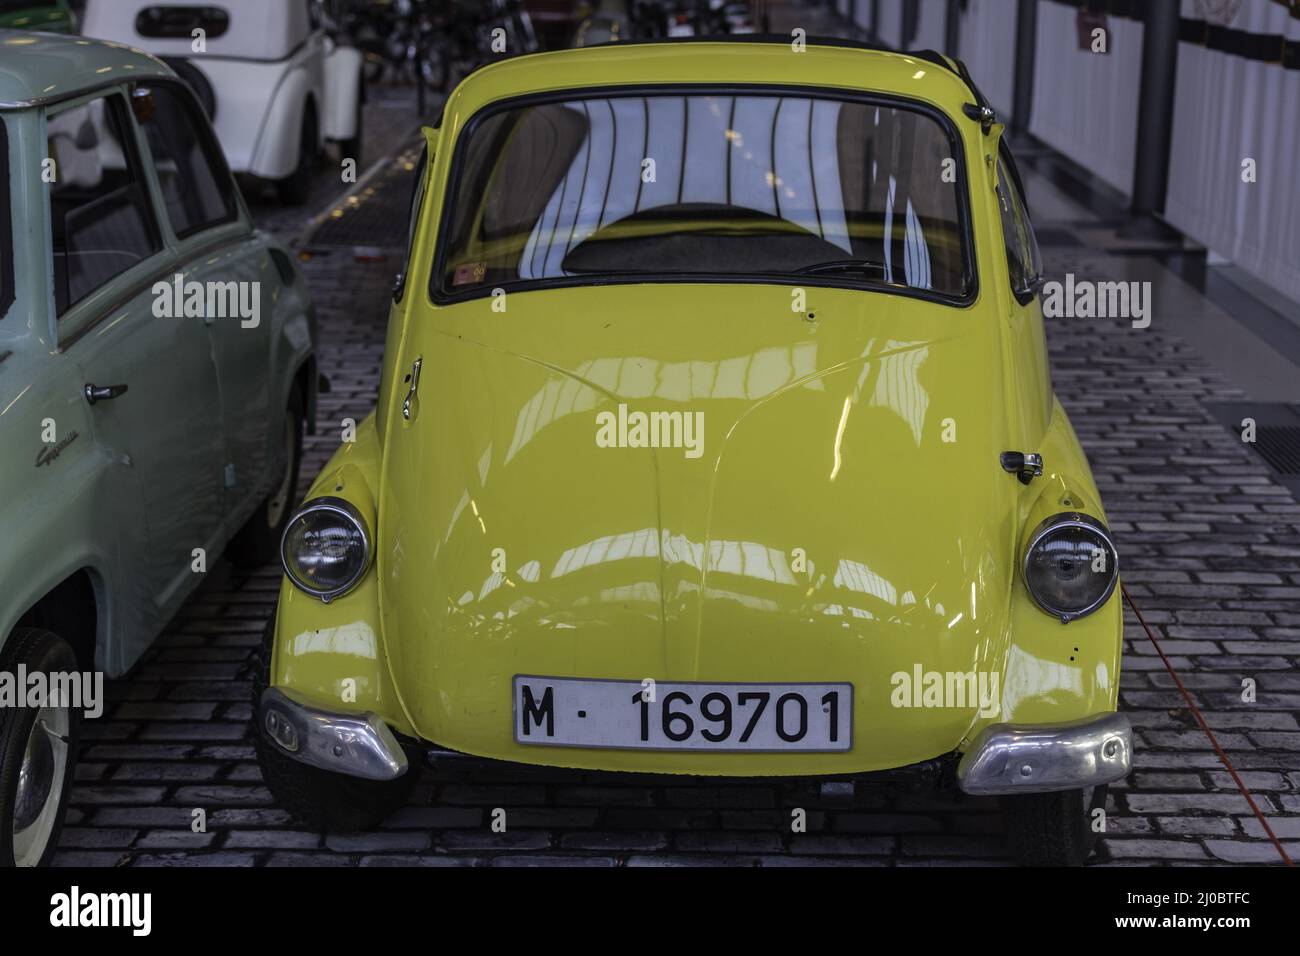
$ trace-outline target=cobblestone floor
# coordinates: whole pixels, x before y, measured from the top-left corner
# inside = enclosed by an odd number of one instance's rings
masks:
[[[222,562],[132,675],[110,686],[112,705],[104,718],[89,725],[58,863],[78,865],[708,865],[956,865],[1006,862],[996,801],[917,793],[889,786],[861,788],[849,804],[825,801],[808,784],[616,777],[523,768],[426,771],[411,803],[375,833],[327,834],[302,829],[272,804],[248,745],[250,657],[277,594],[277,569],[238,577]],[[1049,329],[1055,386],[1090,457],[1123,556],[1125,582],[1293,857],[1300,855],[1300,508],[1259,461],[1206,413],[1205,403],[1243,397],[1177,337],[1175,317],[1158,314],[1152,328],[1138,333],[1125,324],[1052,320]],[[1109,799],[1109,825],[1097,863],[1122,865],[1276,862],[1277,856],[1188,713],[1145,635],[1128,619],[1121,701],[1137,728],[1136,771]],[[303,485],[336,446],[341,419],[363,417],[373,404],[396,254],[381,262],[359,261],[343,248],[303,263],[321,316],[321,365],[334,387],[321,398],[318,436],[309,440]],[[1107,275],[1116,263],[1093,250],[1048,250],[1051,270]],[[508,808],[509,833],[492,834],[488,816],[494,807]],[[808,810],[808,833],[790,834],[790,809]],[[1242,679],[1258,682],[1257,703],[1241,701]],[[195,808],[206,811],[207,833],[190,831]]]
[[[1157,313],[1151,330],[1133,330],[1128,323],[1050,319],[1048,330],[1055,387],[1089,456],[1122,559],[1125,584],[1225,750],[1293,859],[1300,851],[1300,604],[1300,505],[1246,446],[1210,417],[1205,404],[1245,398],[1176,336],[1177,315]],[[1128,611],[1120,699],[1138,734],[1134,774],[1113,791],[1105,851],[1114,861],[1277,862],[1279,858],[1202,733],[1136,619]],[[1102,278],[1119,273],[1118,263],[1102,255],[1062,249],[1046,258],[1054,276],[1069,270]],[[1256,701],[1243,702],[1243,680],[1257,683]]]

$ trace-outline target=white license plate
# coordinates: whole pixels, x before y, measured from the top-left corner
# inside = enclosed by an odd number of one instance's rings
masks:
[[[779,752],[784,751],[819,752],[847,751],[851,748],[852,685],[847,683],[806,684],[655,682],[651,688],[641,681],[561,678],[517,674],[513,683],[514,739],[519,744],[618,749]]]

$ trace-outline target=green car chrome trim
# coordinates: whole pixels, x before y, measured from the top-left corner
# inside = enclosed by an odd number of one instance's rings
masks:
[[[12,228],[10,190],[6,188],[0,188],[0,322],[4,319],[16,296],[14,285],[14,237]],[[9,182],[8,166],[9,160],[9,140],[7,126],[3,116],[0,116],[0,184]]]

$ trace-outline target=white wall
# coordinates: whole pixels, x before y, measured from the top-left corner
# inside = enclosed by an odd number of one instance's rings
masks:
[[[941,52],[949,52],[945,50],[947,0],[918,0],[919,10],[917,33],[911,49],[929,49]]]
[[[1029,129],[1035,135],[1127,195],[1131,193],[1136,142],[1144,28],[1140,22],[1118,17],[1109,17],[1107,55],[1079,49],[1077,30],[1077,8],[1045,0],[1038,5],[1033,100]]]
[[[1177,86],[1166,216],[1173,225],[1293,299],[1300,301],[1300,172],[1295,158],[1300,154],[1300,72],[1282,69],[1279,65],[1245,60],[1184,42],[1179,47]],[[1259,33],[1286,34],[1290,40],[1300,39],[1300,20],[1289,17],[1285,8],[1266,0],[1246,0],[1230,27]],[[1257,183],[1242,182],[1242,163],[1247,157],[1257,161]],[[1184,0],[1183,16],[1197,16],[1192,0]]]
[[[975,83],[1004,120],[1010,117],[1013,103],[1016,28],[1017,20],[1017,0],[970,0],[967,9],[961,16],[961,28],[958,55],[965,63]]]
[[[894,49],[903,49],[903,0],[875,0],[880,9],[878,21],[878,37],[879,41]]]
[[[872,13],[872,6],[878,0],[856,0],[855,22],[864,29],[870,29]]]

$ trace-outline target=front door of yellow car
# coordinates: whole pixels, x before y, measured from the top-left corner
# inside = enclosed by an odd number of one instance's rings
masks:
[[[668,681],[852,682],[854,689],[856,762],[863,767],[912,763],[952,750],[972,720],[965,710],[908,711],[890,704],[893,674],[996,669],[1005,630],[1016,483],[996,466],[1002,435],[996,337],[953,325],[941,311],[886,295],[819,289],[815,324],[789,313],[787,291],[777,286],[658,286],[637,289],[589,289],[511,294],[506,313],[493,313],[488,298],[439,309],[412,326],[406,356],[422,358],[418,414],[408,423],[393,402],[379,535],[385,635],[396,679],[421,736],[474,752],[524,759],[510,741],[511,678],[519,674]],[[601,414],[621,409],[678,410],[701,418],[697,458],[683,448],[605,448],[598,441]],[[735,756],[727,764],[755,772],[794,766],[832,768],[834,759]],[[682,759],[640,757],[626,765],[687,769]],[[955,419],[961,440],[944,442],[946,419]],[[581,760],[570,752],[547,754],[549,761]]]

